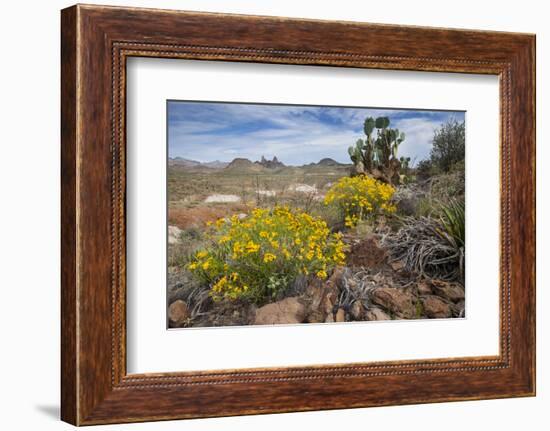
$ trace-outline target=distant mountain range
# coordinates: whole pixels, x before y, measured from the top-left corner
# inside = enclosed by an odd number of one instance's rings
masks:
[[[275,155],[272,160],[268,160],[263,155],[259,161],[252,161],[246,158],[236,158],[229,162],[216,161],[208,162],[200,162],[195,160],[183,158],[181,157],[169,158],[169,166],[179,166],[185,168],[202,168],[217,169],[257,171],[261,171],[265,169],[278,169],[286,167]],[[340,163],[331,158],[322,158],[318,163],[313,162],[302,166],[314,167],[316,166],[323,167],[339,167],[348,166],[348,165]]]
[[[230,163],[224,162],[218,161],[218,160],[210,162],[201,162],[194,160],[184,158],[180,157],[176,157],[174,158],[169,158],[169,165],[181,166],[186,168],[201,167],[205,167],[215,169],[221,169],[227,167]]]

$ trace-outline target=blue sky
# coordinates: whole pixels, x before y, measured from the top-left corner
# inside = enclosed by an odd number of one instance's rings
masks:
[[[237,157],[244,157],[253,161],[260,159],[262,155],[270,159],[275,156],[287,165],[300,165],[318,161],[327,156],[343,163],[349,163],[347,148],[363,136],[363,123],[366,117],[389,116],[392,126],[406,133],[406,138],[399,148],[399,155],[410,157],[417,162],[429,156],[434,129],[451,118],[464,122],[465,112],[404,110],[394,109],[284,105],[168,101],[168,145],[170,158],[178,156],[203,162],[216,160],[230,161]]]

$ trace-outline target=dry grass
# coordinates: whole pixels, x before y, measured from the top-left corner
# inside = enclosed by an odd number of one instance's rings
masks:
[[[395,232],[391,232],[385,235],[382,240],[382,245],[387,248],[391,256],[392,261],[402,261],[408,270],[426,278],[434,278],[449,281],[455,280],[463,282],[463,269],[464,252],[463,248],[458,248],[440,233],[445,230],[440,220],[427,217],[416,218],[410,217],[404,217],[402,228]]]
[[[302,184],[314,186],[320,191],[341,177],[349,175],[349,168],[345,166],[337,167],[304,167],[288,167],[277,170],[265,170],[259,173],[245,170],[241,172],[229,171],[224,169],[204,171],[188,170],[170,166],[168,173],[168,193],[170,202],[183,206],[201,205],[206,197],[212,194],[230,194],[239,196],[243,202],[257,200],[259,190],[275,192],[279,196],[288,194],[294,186]],[[303,193],[296,194],[303,197]]]

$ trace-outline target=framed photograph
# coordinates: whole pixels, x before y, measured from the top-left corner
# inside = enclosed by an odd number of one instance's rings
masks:
[[[528,396],[535,395],[535,35],[81,5],[62,10],[62,185],[62,420],[82,425]]]

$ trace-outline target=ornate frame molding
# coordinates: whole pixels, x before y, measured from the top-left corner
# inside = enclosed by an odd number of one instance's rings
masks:
[[[62,11],[62,210],[62,254],[63,262],[62,293],[62,419],[74,424],[88,424],[334,408],[534,395],[534,220],[534,37],[529,35],[253,17],[78,5]],[[500,76],[501,132],[501,213],[500,352],[499,356],[280,368],[126,375],[125,193],[126,59],[133,56],[228,61],[235,61],[492,74]],[[340,43],[299,41],[312,32],[323,35],[338,31],[345,43],[359,43],[355,50],[343,50]],[[247,391],[262,393],[265,401],[246,399]],[[267,27],[273,30],[255,37],[253,29]],[[202,30],[207,25],[222,29],[216,34]],[[285,39],[277,38],[275,29],[284,29]],[[518,214],[519,208],[531,216],[527,219]],[[308,390],[307,400],[299,395]],[[412,55],[401,54],[406,47]],[[377,48],[369,43],[375,37]]]

